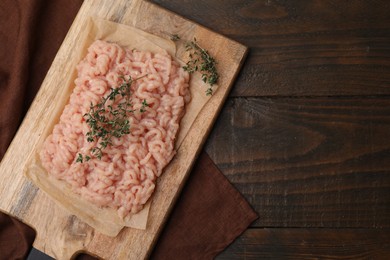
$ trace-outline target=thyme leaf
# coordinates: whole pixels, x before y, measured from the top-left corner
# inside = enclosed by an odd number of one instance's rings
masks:
[[[141,107],[139,111],[142,113],[146,111],[146,107],[150,106],[149,105],[146,101],[145,98],[141,104]]]
[[[212,90],[213,85],[217,83],[219,76],[216,66],[217,62],[209,53],[209,52],[200,46],[195,37],[194,40],[186,43],[185,47],[187,52],[189,52],[189,60],[183,68],[186,72],[193,73],[198,70],[203,75],[201,75],[203,82],[210,85],[206,91],[206,95],[213,95],[213,88]]]
[[[83,156],[81,153],[78,154],[76,162],[90,161],[91,156],[101,159],[103,155],[103,151],[107,146],[112,145],[112,137],[119,138],[130,133],[130,126],[129,115],[135,112],[131,100],[131,93],[130,88],[133,82],[141,78],[147,76],[145,75],[133,80],[130,75],[127,79],[122,75],[118,78],[122,79],[122,83],[116,88],[112,88],[109,94],[101,99],[101,101],[95,105],[91,103],[89,112],[83,115],[90,129],[86,134],[87,142],[97,142],[98,145],[90,149],[90,155]],[[147,106],[149,106],[145,99],[143,101],[139,112],[145,112]],[[119,98],[121,102],[116,102]]]
[[[180,36],[177,34],[172,34],[171,33],[170,38],[172,41],[176,41],[180,40]]]

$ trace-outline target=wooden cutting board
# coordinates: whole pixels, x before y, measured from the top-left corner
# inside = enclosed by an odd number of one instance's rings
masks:
[[[148,257],[168,215],[174,204],[218,114],[247,53],[247,48],[242,45],[148,2],[137,0],[118,0],[114,1],[96,0],[85,0],[56,57],[34,101],[0,165],[0,209],[33,227],[36,231],[36,239],[34,243],[34,247],[57,259],[69,259],[81,251],[106,259],[143,259]],[[161,32],[174,32],[197,38],[204,48],[209,50],[218,62],[218,68],[220,72],[219,88],[199,114],[181,145],[173,162],[168,167],[174,168],[175,175],[164,175],[159,179],[153,199],[146,230],[141,230],[126,228],[115,238],[108,237],[97,232],[79,219],[56,204],[23,175],[23,170],[27,159],[31,154],[44,127],[46,110],[49,104],[55,101],[59,91],[54,86],[60,88],[67,73],[74,73],[71,68],[75,58],[71,46],[76,46],[81,37],[85,23],[89,17],[95,17],[133,26],[148,32],[161,36]]]

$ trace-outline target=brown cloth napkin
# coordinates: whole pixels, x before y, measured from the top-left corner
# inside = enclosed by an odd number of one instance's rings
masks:
[[[2,158],[26,112],[39,88],[52,61],[82,3],[82,0],[55,0],[0,0],[0,159]],[[210,259],[217,255],[249,226],[258,216],[239,193],[220,172],[206,153],[202,152],[174,209],[156,245],[151,257],[153,259]],[[35,235],[34,230],[13,218],[1,213],[0,218],[0,259],[25,259],[31,247]],[[93,259],[93,257],[82,255],[77,259]]]

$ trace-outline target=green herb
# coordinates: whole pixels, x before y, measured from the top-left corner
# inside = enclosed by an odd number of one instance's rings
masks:
[[[96,105],[90,104],[90,111],[84,115],[86,122],[90,128],[90,131],[86,133],[87,141],[90,142],[99,141],[98,145],[94,147],[90,150],[92,156],[101,159],[103,155],[103,149],[112,144],[112,138],[114,137],[119,138],[130,133],[130,123],[128,119],[130,114],[134,113],[133,105],[132,105],[130,97],[131,96],[130,89],[132,83],[142,77],[133,80],[130,76],[126,80],[125,76],[120,76],[123,82],[118,88],[111,88],[111,92],[105,97]],[[92,158],[87,155],[83,158],[83,155],[79,153],[76,162],[83,162],[84,158],[86,162]],[[146,100],[143,100],[140,112],[144,112],[147,105],[148,107]],[[118,97],[123,99],[119,103],[115,102]]]
[[[141,107],[139,111],[142,113],[146,111],[146,107],[150,106],[149,105],[146,101],[145,99],[144,99],[141,105]]]
[[[178,34],[171,34],[171,37],[170,37],[172,41],[176,41],[180,40],[180,38]]]
[[[81,162],[82,163],[83,162],[83,158],[82,154],[79,153],[77,158],[76,162]]]
[[[212,86],[218,81],[219,75],[216,68],[217,63],[214,58],[210,55],[208,51],[201,47],[199,45],[194,37],[194,40],[186,44],[186,51],[188,51],[190,60],[186,64],[183,69],[190,73],[192,73],[199,70],[202,74],[202,78],[203,82],[207,83],[211,86],[206,90],[206,95],[212,95],[213,91]]]

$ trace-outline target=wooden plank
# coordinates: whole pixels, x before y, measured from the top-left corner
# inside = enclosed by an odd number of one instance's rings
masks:
[[[115,1],[93,0],[85,0],[52,65],[40,89],[23,122],[2,161],[0,167],[1,176],[0,183],[0,209],[30,225],[38,232],[33,246],[57,259],[70,259],[75,252],[82,250],[106,259],[142,259],[147,257],[184,183],[193,163],[205,140],[228,94],[233,81],[237,74],[247,50],[245,46],[237,43],[148,2],[120,0]],[[97,17],[125,24],[132,25],[147,32],[162,34],[167,32],[184,33],[191,39],[195,36],[212,53],[219,62],[221,73],[218,89],[197,117],[169,167],[175,174],[170,176],[164,175],[160,178],[153,199],[146,230],[125,229],[115,238],[108,237],[100,234],[56,204],[23,176],[23,167],[34,148],[48,121],[47,110],[51,108],[53,101],[57,101],[62,92],[56,88],[65,84],[68,73],[73,73],[73,67],[76,55],[72,50],[79,42],[85,29],[85,22],[90,16]]]
[[[249,259],[390,259],[390,229],[280,229],[270,229],[249,229],[228,248],[217,257],[218,260]]]
[[[390,164],[390,99],[385,98],[234,98],[228,100],[207,142],[206,151],[222,171],[247,199],[259,214],[259,218],[252,226],[261,227],[390,227],[390,175],[388,171]]]
[[[390,94],[390,16],[388,15],[390,8],[388,1],[384,0],[375,1],[375,5],[370,1],[346,1],[342,3],[331,1],[251,1],[211,1],[203,0],[186,3],[186,8],[182,7],[182,1],[162,1],[154,0],[159,4],[171,10],[179,12],[189,18],[214,29],[219,32],[243,43],[250,48],[250,54],[230,96],[320,96],[349,95],[375,95]]]

